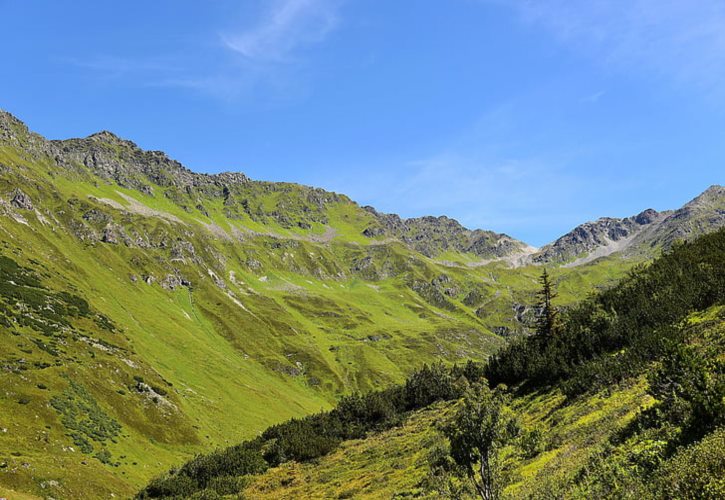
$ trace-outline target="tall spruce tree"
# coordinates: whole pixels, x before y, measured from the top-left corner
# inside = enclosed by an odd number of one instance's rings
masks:
[[[557,296],[546,268],[545,267],[539,280],[541,288],[537,293],[538,300],[537,307],[536,334],[547,339],[553,337],[558,327],[558,309],[551,303]]]

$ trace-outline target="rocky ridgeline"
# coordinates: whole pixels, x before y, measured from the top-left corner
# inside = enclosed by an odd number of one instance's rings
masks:
[[[624,218],[612,218],[606,217],[582,224],[550,244],[544,247],[533,258],[534,263],[542,263],[566,261],[594,251],[599,248],[605,247],[618,248],[624,242],[640,232],[645,227],[662,220],[667,216],[652,209],[648,209],[635,216]]]
[[[197,188],[212,196],[223,196],[225,186],[249,183],[249,179],[242,173],[201,174],[193,172],[161,151],[144,151],[134,143],[120,138],[108,131],[102,131],[85,138],[54,141],[50,141],[51,147],[55,153],[55,159],[61,165],[69,166],[77,162],[89,168],[95,175],[117,182],[120,186],[139,190],[150,195],[153,190],[149,182],[162,187],[171,187],[187,189]]]
[[[10,114],[0,111],[0,141],[25,152],[35,159],[49,158],[60,167],[82,175],[90,173],[125,188],[137,190],[149,196],[156,196],[158,188],[162,188],[163,194],[188,212],[207,217],[209,200],[222,198],[225,216],[230,219],[241,219],[246,216],[258,223],[273,222],[287,228],[311,229],[314,223],[328,224],[327,205],[333,203],[354,203],[345,196],[296,184],[252,181],[242,173],[201,174],[193,172],[161,151],[146,151],[106,130],[83,138],[49,141],[29,131],[27,126]],[[486,258],[504,257],[521,250],[525,245],[505,235],[483,230],[469,230],[449,217],[427,217],[404,219],[396,215],[379,213],[370,207],[365,207],[367,214],[372,215],[373,223],[362,232],[369,238],[383,237],[399,241],[430,258],[448,250],[471,253]],[[273,192],[277,199],[275,207],[271,208],[261,199]],[[113,240],[115,235],[109,234],[108,239]]]
[[[108,131],[99,132],[84,138],[61,140],[48,140],[30,131],[26,125],[9,113],[0,110],[0,143],[23,152],[29,161],[48,160],[67,171],[83,176],[94,175],[125,188],[137,190],[149,196],[156,196],[157,187],[162,188],[163,194],[188,212],[208,217],[208,202],[222,198],[226,217],[238,220],[246,215],[254,221],[262,223],[274,222],[284,227],[310,229],[314,223],[327,224],[325,208],[328,203],[351,202],[347,197],[320,189],[286,183],[253,181],[241,172],[226,172],[215,174],[196,173],[159,151],[145,151],[131,141],[123,139]],[[274,192],[278,199],[277,206],[271,209],[260,198]]]
[[[693,238],[725,226],[725,187],[714,185],[678,210],[659,212],[649,209],[629,218],[601,218],[595,221],[582,224],[532,256],[532,262],[537,264],[570,262],[577,263],[585,263],[597,258],[619,252],[624,255],[632,255],[636,254],[651,255],[654,248],[669,248],[674,242]]]
[[[150,196],[157,196],[159,191],[187,212],[209,218],[208,206],[215,200],[222,199],[225,217],[229,219],[248,219],[261,224],[273,223],[288,229],[311,229],[314,224],[328,225],[328,205],[336,203],[355,204],[345,196],[319,189],[288,183],[253,181],[241,173],[202,174],[193,172],[161,151],[146,151],[106,130],[81,139],[48,140],[30,131],[25,124],[7,112],[0,111],[0,143],[23,152],[30,160],[43,160],[93,181],[95,176]],[[447,251],[473,254],[484,259],[518,259],[511,264],[582,263],[617,252],[650,253],[653,248],[667,247],[677,240],[697,236],[725,225],[725,187],[714,186],[675,212],[660,212],[650,209],[628,218],[603,218],[583,224],[532,255],[530,246],[507,235],[479,229],[469,230],[455,220],[444,216],[403,219],[398,215],[381,213],[370,207],[362,207],[361,215],[370,222],[361,230],[363,235],[379,242],[398,241],[428,257],[435,257]],[[17,208],[27,207],[30,199],[14,197],[11,205]],[[112,228],[103,232],[109,243],[119,239]],[[268,202],[271,194],[275,201],[273,207]]]
[[[651,238],[653,244],[668,246],[676,240],[689,239],[725,226],[725,186],[713,185],[697,197],[686,204],[663,220]]]
[[[153,190],[149,183],[165,187],[187,188],[192,187],[215,187],[220,196],[225,185],[246,184],[250,180],[242,173],[201,174],[193,172],[160,151],[144,151],[131,141],[125,140],[108,131],[102,131],[81,139],[55,140],[48,140],[37,134],[30,131],[26,125],[11,114],[0,110],[0,142],[21,150],[36,159],[45,157],[53,159],[58,165],[73,168],[79,164],[85,166],[94,174],[102,178],[115,181],[121,186],[142,191],[150,194]]]
[[[375,223],[364,230],[363,234],[370,238],[389,238],[398,239],[415,250],[429,257],[434,257],[442,252],[449,251],[471,253],[484,258],[493,258],[504,257],[520,251],[527,246],[524,243],[516,240],[507,235],[478,229],[472,230],[465,228],[457,221],[445,216],[435,217],[429,216],[417,218],[404,219],[397,215],[377,212],[373,207],[367,206],[363,208],[375,217]]]

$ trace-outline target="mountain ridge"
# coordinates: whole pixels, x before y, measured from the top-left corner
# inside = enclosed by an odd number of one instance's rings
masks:
[[[343,195],[295,184],[195,174],[162,153],[145,152],[110,134],[53,143],[30,131],[21,121],[0,114],[0,404],[9,410],[0,417],[0,462],[0,488],[64,498],[131,494],[155,475],[201,451],[250,438],[272,424],[328,408],[343,395],[387,387],[402,381],[423,363],[485,360],[511,337],[526,335],[531,329],[541,268],[521,259],[532,251],[495,232],[468,230],[448,217],[403,218],[370,212]],[[621,258],[613,254],[572,268],[551,264],[562,307],[574,304],[595,287],[606,288],[663,247]],[[671,234],[696,234],[719,224],[719,192],[715,189],[668,224]]]
[[[536,263],[560,263],[571,266],[588,262],[595,258],[603,257],[616,252],[633,254],[646,253],[655,247],[669,248],[675,241],[700,235],[725,225],[725,187],[714,184],[679,209],[659,212],[649,208],[636,215],[625,218],[615,218],[603,217],[591,222],[583,223],[552,243],[545,246],[531,258]]]
[[[426,216],[403,218],[396,214],[381,213],[371,206],[360,206],[343,194],[295,183],[278,183],[251,179],[243,172],[197,173],[160,151],[144,150],[131,140],[122,138],[105,129],[83,138],[48,140],[30,130],[26,124],[8,112],[0,110],[0,140],[30,145],[30,152],[52,155],[58,164],[72,168],[74,164],[82,164],[101,177],[148,195],[153,195],[153,184],[180,189],[190,196],[195,191],[227,201],[236,187],[254,184],[273,190],[286,186],[296,186],[309,192],[307,196],[320,208],[326,203],[342,200],[353,204],[373,217],[361,234],[369,239],[397,240],[428,257],[434,257],[449,250],[471,254],[486,259],[508,261],[515,266],[527,264],[554,264],[577,265],[637,246],[660,244],[668,247],[678,237],[685,237],[692,232],[699,234],[725,223],[722,213],[710,222],[710,227],[696,227],[689,231],[674,227],[678,222],[691,223],[688,214],[699,210],[705,198],[709,198],[714,211],[722,210],[722,199],[725,195],[722,186],[714,185],[679,209],[660,212],[648,208],[636,215],[624,218],[603,217],[580,225],[534,252],[531,246],[506,234],[478,228],[470,230],[448,216]],[[310,221],[285,221],[284,217],[274,212],[271,217],[281,219],[283,223],[309,229]],[[663,229],[657,234],[634,236],[648,226],[657,227],[664,223]],[[199,209],[203,216],[205,209],[196,205],[184,209]],[[677,217],[669,224],[664,222],[671,214]],[[182,193],[176,199],[183,204]],[[317,221],[325,223],[324,216]]]

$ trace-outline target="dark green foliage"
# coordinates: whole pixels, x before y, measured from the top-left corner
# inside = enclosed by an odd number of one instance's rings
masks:
[[[180,474],[169,478],[156,478],[152,480],[138,496],[138,498],[184,498],[193,492],[198,491],[200,488],[197,482],[189,476]]]
[[[524,457],[527,459],[531,459],[543,451],[544,451],[546,443],[543,430],[536,426],[535,428],[522,432],[519,437],[519,445],[523,452]]]
[[[29,327],[47,337],[52,337],[70,329],[72,318],[92,318],[100,327],[109,331],[114,331],[115,327],[109,319],[99,314],[94,314],[86,299],[65,291],[54,292],[44,287],[34,271],[19,265],[9,257],[0,256],[0,323],[9,328],[15,325]],[[34,339],[39,347],[52,355],[57,356],[59,352],[51,346]]]
[[[207,455],[199,456],[165,477],[154,480],[139,494],[139,498],[154,498],[182,496],[209,489],[224,495],[218,486],[212,486],[212,482],[222,477],[221,483],[229,485],[229,478],[261,473],[268,467],[291,461],[308,461],[324,456],[337,448],[342,441],[364,437],[368,432],[383,430],[399,424],[409,412],[429,405],[437,401],[455,399],[461,396],[470,376],[471,383],[479,380],[483,369],[481,365],[471,362],[461,367],[446,368],[441,364],[426,366],[409,377],[405,385],[363,395],[353,395],[342,398],[335,409],[299,419],[294,419],[268,428],[259,438]]]
[[[119,423],[108,415],[100,408],[91,394],[82,386],[70,379],[68,388],[60,395],[53,397],[50,401],[51,406],[57,411],[63,424],[76,445],[85,453],[91,454],[94,449],[92,441],[102,445],[107,440],[111,440],[119,434],[121,427]],[[99,459],[110,460],[110,455],[103,454]]]
[[[669,340],[664,348],[664,357],[648,377],[650,392],[659,402],[642,419],[644,424],[651,427],[666,425],[677,426],[682,432],[679,442],[690,442],[701,437],[719,426],[725,425],[725,359],[722,354],[725,350],[723,343],[724,336],[701,337],[700,331],[705,327],[709,331],[715,331],[709,321],[703,324],[681,329],[680,340]],[[722,318],[717,318],[715,322],[722,322]]]
[[[485,381],[474,385],[466,392],[462,403],[449,423],[444,428],[444,432],[450,443],[450,455],[473,483],[478,494],[483,500],[491,500],[499,498],[502,488],[501,471],[497,455],[500,448],[517,434],[518,428],[511,411],[507,408],[508,398],[503,390],[491,390]]]
[[[57,297],[63,301],[66,306],[67,315],[75,316],[89,317],[91,313],[90,307],[87,301],[82,298],[64,291],[57,293]]]
[[[537,307],[536,330],[536,334],[542,336],[549,338],[554,336],[558,327],[558,311],[551,301],[557,297],[546,269],[544,269],[539,281],[541,285],[540,289],[537,293],[538,298]]]
[[[294,419],[283,424],[271,427],[264,432],[262,436],[266,443],[263,450],[265,459],[270,465],[275,466],[291,460],[305,461],[322,456],[335,449],[342,440],[345,430],[340,419],[330,418],[330,414],[318,414],[314,418]]]
[[[725,498],[725,429],[720,428],[699,442],[681,450],[656,473],[653,482],[653,488],[658,498],[717,499]]]
[[[436,444],[431,450],[427,458],[429,469],[428,474],[421,484],[424,490],[428,492],[434,492],[443,498],[468,498],[476,494],[470,481],[460,479],[466,476],[464,468],[457,464],[455,460],[451,457],[449,442]]]
[[[98,459],[100,461],[105,464],[110,464],[111,462],[111,454],[107,449],[103,448],[93,456]]]
[[[518,384],[525,382],[530,386],[545,386],[567,378],[566,390],[571,395],[603,386],[641,372],[651,360],[657,359],[665,353],[666,339],[677,339],[678,329],[673,328],[691,312],[705,309],[725,300],[725,230],[721,230],[694,241],[680,244],[648,266],[637,268],[617,286],[587,299],[564,315],[554,337],[533,336],[513,342],[489,363],[486,374],[492,383]]]
[[[177,471],[168,476],[155,479],[139,494],[137,498],[188,498],[194,493],[209,489],[217,494],[234,494],[245,486],[244,476],[262,473],[268,467],[259,450],[260,440],[251,441],[206,455],[200,455],[185,464]]]
[[[166,390],[162,388],[157,385],[151,385],[151,389],[157,394],[161,396],[167,396],[168,394],[168,392]]]
[[[454,370],[448,369],[441,364],[430,366],[426,365],[407,380],[405,386],[370,393],[364,396],[354,395],[343,398],[335,409],[329,412],[325,412],[301,419],[295,419],[268,429],[261,436],[266,442],[264,456],[270,465],[277,465],[289,460],[304,461],[322,456],[333,450],[344,440],[364,437],[369,432],[389,428],[400,423],[404,415],[409,411],[427,406],[437,401],[454,399],[460,396],[462,389],[454,384]],[[469,371],[474,371],[473,365],[469,365]]]
[[[425,366],[420,370],[416,372],[406,381],[405,388],[405,395],[407,404],[409,408],[420,408],[428,405],[440,400],[447,400],[454,399],[460,392],[454,386],[454,382],[453,373],[438,363],[437,365]]]

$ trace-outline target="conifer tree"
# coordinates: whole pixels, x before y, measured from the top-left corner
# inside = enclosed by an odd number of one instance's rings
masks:
[[[537,310],[536,333],[540,336],[546,338],[550,338],[554,336],[558,326],[558,311],[552,302],[557,296],[552,284],[546,268],[545,267],[539,281],[542,287],[537,293],[538,300],[537,305]]]

